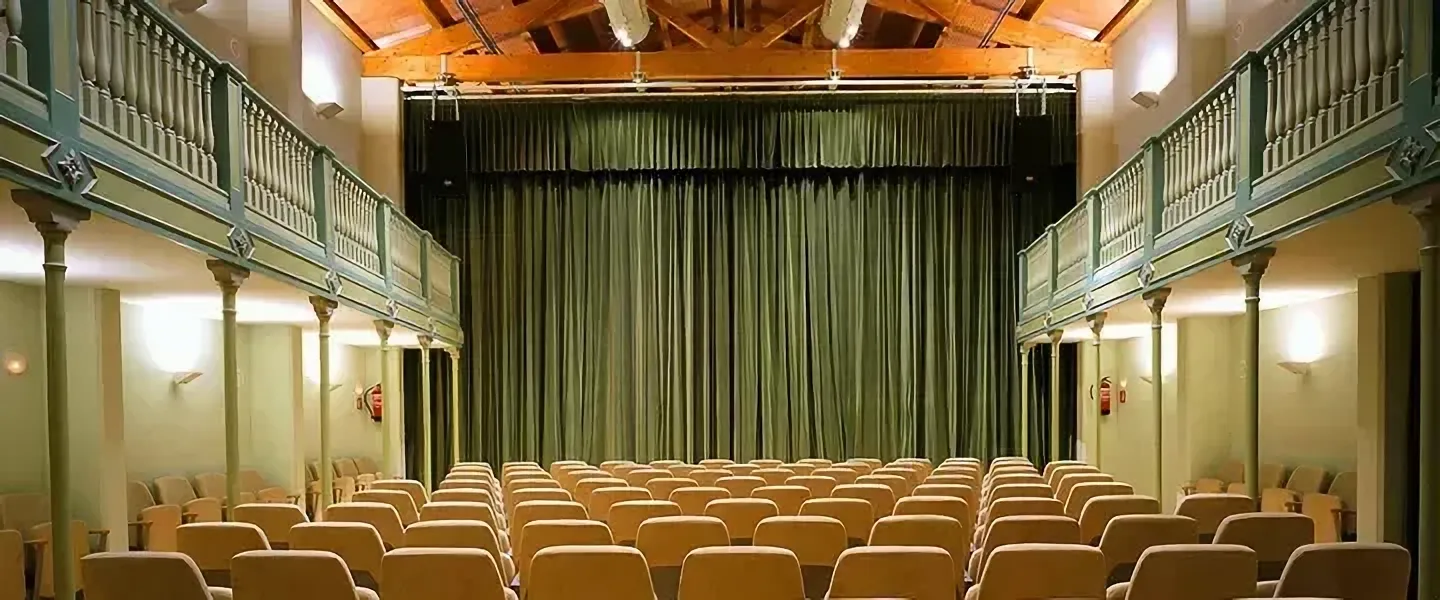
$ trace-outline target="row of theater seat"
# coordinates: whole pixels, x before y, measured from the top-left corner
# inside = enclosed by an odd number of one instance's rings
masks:
[[[1285,466],[1277,463],[1263,463],[1259,468],[1258,486],[1261,491],[1261,510],[1265,512],[1299,512],[1313,518],[1316,523],[1316,539],[1322,541],[1353,540],[1357,528],[1355,518],[1357,473],[1352,471],[1338,472],[1332,478],[1322,467],[1302,465],[1288,471]],[[1244,464],[1236,460],[1225,463],[1215,476],[1201,478],[1182,487],[1182,493],[1222,493],[1247,494]]]
[[[894,478],[871,483],[714,487],[730,495],[708,501],[701,511],[709,516],[683,516],[678,502],[655,500],[700,488],[698,482],[656,482],[668,478],[639,471],[667,471],[681,465],[553,464],[547,473],[536,464],[507,464],[497,480],[487,465],[459,464],[432,498],[415,482],[377,482],[381,502],[336,506],[327,517],[331,523],[257,527],[186,525],[185,530],[250,529],[251,539],[286,537],[290,547],[331,550],[363,585],[388,591],[394,579],[387,565],[419,546],[447,544],[487,554],[497,581],[508,581],[516,571],[500,542],[513,536],[519,562],[519,588],[528,597],[577,578],[559,575],[554,582],[546,565],[565,565],[558,573],[629,572],[621,565],[639,558],[656,597],[710,597],[691,587],[725,590],[725,594],[797,598],[788,582],[795,573],[805,596],[934,596],[935,582],[964,592],[967,561],[970,576],[979,581],[967,595],[982,598],[1026,597],[1046,585],[1051,593],[1094,598],[1079,592],[1134,573],[1135,586],[1124,593],[1144,598],[1168,588],[1172,594],[1199,585],[1202,589],[1256,589],[1261,553],[1242,545],[1179,543],[1199,541],[1203,530],[1264,533],[1265,527],[1251,527],[1253,501],[1240,506],[1233,495],[1197,495],[1182,502],[1181,516],[1160,515],[1154,499],[1109,492],[1129,492],[1085,464],[1051,463],[1043,475],[1021,459],[998,459],[975,486],[982,467],[977,460],[947,459],[938,469],[922,461],[898,461],[886,468],[868,463],[841,463],[854,473]],[[1292,553],[1302,566],[1339,552],[1347,564],[1386,564],[1396,549],[1329,545]],[[767,488],[799,487],[809,494],[847,492],[847,484],[861,497],[821,497],[804,499],[797,511],[801,516],[781,516],[779,503],[758,493]],[[235,545],[197,560],[213,583],[226,583],[205,566],[224,565],[250,547]],[[1038,584],[1026,575],[1037,569],[1074,574]],[[609,490],[628,490],[635,499],[604,502]],[[577,495],[588,488],[587,504],[558,499],[560,493]],[[734,471],[776,470],[780,465],[733,466]],[[583,484],[598,479],[630,479],[595,488]],[[1082,534],[1082,522],[1098,526],[1099,538]],[[1385,583],[1406,578],[1376,567]],[[1168,529],[1172,535],[1159,541],[1144,534]],[[1126,551],[1135,556],[1130,563],[1152,564],[1153,568],[1126,566]],[[965,561],[972,539],[980,543],[979,552]],[[775,548],[728,547],[724,553],[715,548],[748,543]],[[736,573],[752,573],[751,582],[734,582]],[[980,505],[979,522],[970,517],[969,506]],[[1187,573],[1200,580],[1177,587]],[[1216,576],[1232,564],[1235,577]],[[1287,573],[1284,582],[1311,579]],[[385,547],[410,546],[386,555]],[[873,547],[845,549],[867,541]],[[212,549],[220,541],[196,543]],[[557,499],[526,499],[538,494]]]

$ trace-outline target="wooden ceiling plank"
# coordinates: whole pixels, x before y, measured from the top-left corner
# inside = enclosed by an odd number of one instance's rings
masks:
[[[1028,21],[1032,21],[1039,17],[1046,4],[1046,0],[1025,0],[1025,1],[1018,13],[1019,18]]]
[[[808,79],[826,76],[831,66],[832,53],[822,50],[733,49],[717,51],[665,51],[641,54],[641,68],[650,80]],[[1015,48],[995,49],[942,49],[849,50],[834,56],[845,78],[999,77],[1012,75],[1027,63],[1028,49]],[[607,53],[546,54],[533,56],[451,56],[448,69],[462,81],[529,83],[630,81],[635,67],[633,53]],[[438,56],[368,56],[363,59],[363,74],[415,81],[432,79],[439,68]],[[1110,68],[1110,53],[1044,48],[1034,50],[1034,63],[1040,73],[1050,75],[1072,74],[1087,69]]]
[[[496,42],[536,29],[598,10],[602,7],[596,0],[533,0],[481,15],[480,21]],[[477,38],[467,23],[459,23],[391,47],[368,53],[367,56],[437,55],[456,53],[476,42]],[[311,0],[315,2],[334,0]]]
[[[441,0],[413,0],[418,6],[422,15],[430,26],[434,29],[438,30],[455,24],[456,20],[452,19],[450,12],[446,9]]]
[[[721,37],[693,20],[683,11],[670,4],[667,0],[647,0],[646,4],[651,12],[705,49],[716,49],[729,48],[730,44]]]
[[[1012,46],[1035,48],[1059,48],[1079,50],[1096,50],[1104,47],[1101,43],[1084,39],[1050,27],[1011,16],[1006,16],[1002,21],[992,41]],[[948,26],[953,29],[958,28],[967,33],[979,36],[988,30],[998,12],[964,1],[956,4],[949,18]]]
[[[944,23],[948,21],[946,16],[932,7],[916,0],[867,0],[869,5],[882,10],[907,16],[920,21]]]
[[[800,0],[792,9],[768,24],[759,32],[752,36],[743,43],[741,47],[746,48],[763,48],[770,47],[796,27],[808,20],[819,11],[822,6],[822,0]]]
[[[377,50],[378,46],[374,41],[345,11],[341,9],[335,0],[311,0],[311,4],[334,26],[358,48],[363,52],[369,52]]]
[[[1150,4],[1152,0],[1128,0],[1110,22],[1097,34],[1096,41],[1107,43],[1111,42],[1126,30]]]

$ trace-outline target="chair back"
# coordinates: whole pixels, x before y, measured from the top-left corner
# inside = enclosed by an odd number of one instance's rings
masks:
[[[1304,545],[1295,551],[1280,578],[1275,593],[1275,597],[1312,597],[1343,598],[1347,600],[1404,600],[1408,593],[1411,563],[1409,553],[1403,546],[1387,543],[1348,543]]]
[[[55,598],[54,579],[55,553],[51,545],[51,523],[46,522],[35,526],[32,530],[33,539],[44,543],[45,550],[40,553],[38,572],[38,596],[45,598]],[[82,521],[76,520],[71,522],[71,546],[70,557],[73,573],[79,572],[81,559],[89,553],[88,526]],[[83,581],[79,581],[77,587],[77,591],[83,591]]]
[[[705,507],[710,501],[730,498],[730,492],[724,488],[714,487],[695,487],[691,488],[683,488],[672,491],[668,499],[679,506],[683,515],[692,516],[703,516]]]
[[[976,600],[987,600],[1033,598],[1106,598],[1106,592],[1103,554],[1096,548],[1072,544],[1036,543],[1022,543],[1001,547],[991,553],[981,576]]]
[[[385,552],[384,544],[377,530],[369,524],[341,522],[300,523],[292,528],[290,538],[292,550],[307,550],[331,553],[341,558],[350,571],[355,585],[377,591],[382,581],[382,559]]]
[[[672,502],[661,500],[633,500],[620,502],[611,506],[607,522],[615,543],[624,546],[634,546],[641,526],[647,520],[660,517],[681,516],[680,506]]]
[[[1152,515],[1159,514],[1161,510],[1159,501],[1154,498],[1140,495],[1111,495],[1091,498],[1082,508],[1079,519],[1082,538],[1088,545],[1097,545],[1111,520],[1115,517],[1123,515]]]
[[[25,568],[25,552],[23,536],[16,530],[0,530],[0,600],[24,600],[26,593]]]
[[[476,502],[494,506],[493,496],[488,489],[478,488],[457,488],[455,489],[440,489],[430,495],[431,502]]]
[[[515,556],[522,593],[529,580],[529,570],[533,557],[543,549],[555,546],[574,546],[578,545],[599,546],[611,546],[614,542],[609,530],[604,523],[587,520],[567,519],[569,520],[544,520],[532,522],[524,526],[523,536],[515,541],[518,550]]]
[[[419,481],[402,479],[385,479],[375,481],[370,485],[370,489],[375,490],[387,490],[404,491],[410,495],[416,507],[422,508],[430,499],[423,485]]]
[[[1197,543],[1197,526],[1195,520],[1188,517],[1173,515],[1154,514],[1150,515],[1123,515],[1112,518],[1101,537],[1099,548],[1105,556],[1107,572],[1107,586],[1129,581],[1141,554],[1147,549],[1154,546]]]
[[[951,517],[935,515],[897,515],[882,518],[874,524],[869,540],[869,546],[927,546],[940,548],[950,556],[954,572],[953,580],[964,581],[970,553],[971,536],[966,525]]]
[[[779,515],[778,507],[769,500],[754,498],[732,498],[711,501],[706,507],[705,516],[716,517],[726,524],[732,545],[750,545],[756,528],[763,519]]]
[[[355,600],[361,597],[345,561],[335,553],[324,551],[287,550],[289,551],[263,550],[242,553],[232,560],[233,599],[238,600]]]
[[[803,577],[798,561],[793,553],[783,548],[763,547],[706,547],[691,551],[684,560],[677,595],[678,600],[733,600],[740,598],[747,600],[796,600],[805,597]]]
[[[523,543],[523,539],[528,523],[545,520],[584,520],[591,517],[584,507],[576,502],[543,500],[545,501],[528,501],[518,504],[509,516],[509,530],[512,547],[519,548]]]
[[[763,519],[757,527],[753,539],[754,545],[788,549],[796,556],[801,568],[806,598],[823,598],[828,590],[836,562],[849,545],[844,525],[834,518],[811,516],[778,516]]]
[[[1182,498],[1176,508],[1175,514],[1192,518],[1197,524],[1198,542],[1205,543],[1212,541],[1222,521],[1232,515],[1253,512],[1255,508],[1255,501],[1246,496],[1234,494],[1192,494]]]
[[[408,492],[396,490],[368,490],[354,493],[351,502],[378,502],[388,504],[394,507],[404,526],[408,526],[419,520],[418,508],[413,498]]]
[[[970,564],[972,577],[977,579],[983,575],[990,556],[994,551],[1008,545],[1035,543],[1052,544],[1082,544],[1078,522],[1068,517],[1058,516],[1011,516],[992,521],[988,524],[978,557]]]
[[[809,499],[801,505],[800,516],[820,516],[832,518],[841,522],[845,528],[849,547],[863,546],[867,543],[875,518],[870,503],[862,499],[850,498],[832,498]]]
[[[505,584],[501,579],[495,555],[483,550],[468,548],[404,548],[385,553],[382,564],[386,576],[379,593],[386,600],[507,600]]]
[[[698,548],[729,545],[729,535],[724,523],[717,518],[700,516],[680,516],[649,519],[640,525],[636,540],[636,547],[647,560],[656,596],[661,600],[674,600],[678,589],[681,569],[686,555]]]
[[[333,504],[326,509],[325,521],[332,522],[365,523],[375,528],[387,550],[404,547],[405,528],[402,524],[398,513],[392,505],[378,502],[352,502]]]
[[[804,502],[811,498],[810,489],[801,486],[787,485],[774,485],[757,488],[751,492],[751,498],[770,500],[775,504],[781,516],[796,516]]]
[[[751,476],[758,477],[765,481],[764,485],[769,486],[783,485],[786,479],[798,475],[795,471],[788,469],[780,468],[778,466],[759,469],[752,473]]]
[[[646,482],[644,486],[650,494],[652,498],[659,500],[667,500],[672,492],[677,489],[692,487],[698,487],[698,483],[694,479],[674,477],[663,477],[652,479]]]
[[[1271,581],[1279,579],[1294,551],[1300,547],[1314,543],[1315,531],[1314,521],[1307,515],[1293,513],[1247,513],[1228,516],[1222,521],[1214,537],[1214,544],[1232,544],[1247,547],[1254,551],[1258,565],[1258,580]]]
[[[181,525],[177,531],[177,541],[179,552],[189,557],[200,570],[207,585],[217,587],[230,587],[230,563],[234,556],[247,551],[271,549],[263,531],[256,525],[240,522],[196,523]]]
[[[87,600],[211,600],[212,596],[199,569],[189,557],[181,553],[140,551],[136,552],[108,552],[91,555],[82,559],[79,573]],[[21,600],[24,596],[23,583],[23,566],[12,572],[18,577],[19,589],[11,589],[3,583],[11,564],[2,564],[0,571],[0,600]],[[0,548],[3,548],[3,535],[0,535]]]
[[[715,481],[714,486],[726,489],[730,494],[731,498],[748,498],[753,490],[766,485],[766,481],[760,477],[741,475],[733,475],[726,477],[722,477]]]
[[[870,504],[872,514],[872,518],[877,520],[893,513],[893,508],[896,498],[892,488],[885,485],[870,483],[841,484],[832,491],[831,498],[850,498],[863,500]]]
[[[844,551],[837,561],[829,593],[833,598],[904,598],[914,600],[950,600],[957,597],[957,587],[963,587],[963,580],[958,582],[954,579],[951,557],[941,548],[928,547],[871,546],[852,548]]]
[[[552,546],[539,551],[532,559],[530,568],[531,582],[526,588],[526,600],[568,600],[579,598],[590,600],[654,600],[655,596],[648,568],[644,556],[634,548],[615,546]]]
[[[1134,495],[1134,488],[1128,484],[1111,482],[1089,482],[1075,485],[1071,488],[1069,497],[1065,502],[1065,514],[1074,519],[1079,519],[1086,504],[1093,498],[1108,496],[1125,496]]]
[[[642,487],[625,487],[621,488],[600,488],[591,493],[589,503],[585,506],[590,518],[604,522],[608,517],[610,507],[619,502],[641,500],[653,500],[648,490]]]
[[[837,485],[852,484],[858,477],[858,473],[853,469],[842,467],[824,467],[818,468],[811,472],[811,476],[820,477],[826,477],[835,480]]]
[[[1135,568],[1129,587],[1127,600],[1223,600],[1252,597],[1256,594],[1257,563],[1254,551],[1242,546],[1228,544],[1184,544],[1152,547],[1144,551]]]

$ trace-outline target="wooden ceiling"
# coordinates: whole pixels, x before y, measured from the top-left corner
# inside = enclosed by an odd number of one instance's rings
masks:
[[[850,48],[834,52],[815,24],[825,0],[645,0],[655,26],[639,46],[639,68],[649,80],[744,80],[821,78],[835,68],[846,78],[1004,77],[1029,64],[1048,76],[1110,66],[1110,43],[1148,4],[1150,0],[868,0],[858,35]],[[616,43],[599,0],[468,0],[500,52],[490,55],[463,16],[457,0],[310,0],[364,52],[364,75],[433,82],[440,72],[440,55],[448,55],[447,71],[461,81],[496,83],[536,83],[630,81],[637,70],[636,55]],[[1010,10],[984,48],[980,43],[1008,2]]]

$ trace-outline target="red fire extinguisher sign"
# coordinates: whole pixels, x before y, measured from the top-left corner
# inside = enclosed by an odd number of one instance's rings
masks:
[[[383,418],[383,396],[380,384],[375,384],[362,394],[362,400],[367,405],[363,408],[368,409],[373,422],[381,422]]]
[[[1099,389],[1100,415],[1109,415],[1111,411],[1112,387],[1112,383],[1110,377],[1103,377],[1100,383]]]

